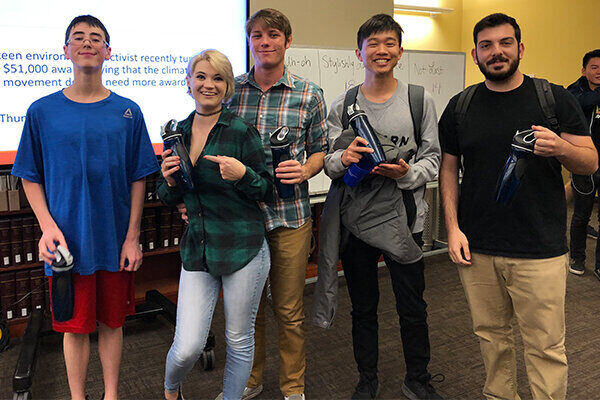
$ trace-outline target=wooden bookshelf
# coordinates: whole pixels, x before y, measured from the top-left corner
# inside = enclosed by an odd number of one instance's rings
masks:
[[[43,267],[45,263],[41,262],[31,263],[25,264],[15,265],[7,267],[0,267],[0,273],[7,272],[36,268],[37,267]],[[162,248],[150,251],[143,252],[144,258],[153,256],[155,255],[170,254],[179,252],[179,246],[174,247]]]
[[[135,273],[135,305],[145,302],[145,293],[150,290],[157,290],[175,303],[177,299],[179,279],[181,267],[181,261],[178,245],[164,248],[161,247],[144,251],[143,266]],[[315,278],[317,274],[316,256],[318,252],[318,227],[320,212],[319,206],[314,213],[315,217],[313,232],[314,240],[311,258],[306,271],[306,279]],[[20,337],[26,328],[28,317],[18,317],[8,321],[11,337]],[[4,267],[0,267],[0,274],[5,273],[37,268],[43,268],[43,261]],[[33,215],[31,208],[26,208],[16,211],[0,212],[0,217],[26,216]],[[158,201],[146,201],[143,209],[157,209],[161,208],[170,209]],[[157,236],[155,244],[161,241]]]
[[[135,284],[135,301],[136,305],[144,302],[146,292],[150,290],[157,290],[166,297],[170,299],[171,301],[176,302],[177,298],[179,279],[178,277],[169,277],[155,280],[145,280]]]
[[[43,267],[44,263],[42,262],[34,262],[36,263],[32,263],[16,265],[5,267],[0,268],[0,273],[7,272],[17,271],[21,270],[30,269],[38,267]]]
[[[10,336],[11,338],[18,337],[22,336],[26,328],[28,317],[17,317],[19,318],[14,318],[8,321]]]
[[[33,213],[32,209],[30,207],[26,207],[18,210],[8,211],[1,211],[0,214],[1,217],[6,217],[22,215],[32,215]]]

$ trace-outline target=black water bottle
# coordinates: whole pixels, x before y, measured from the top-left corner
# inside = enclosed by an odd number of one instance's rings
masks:
[[[172,119],[165,124],[161,129],[161,135],[166,149],[172,149],[172,156],[178,156],[180,159],[180,169],[173,174],[173,176],[177,183],[181,187],[190,191],[194,190],[193,175],[192,176],[193,166],[189,154],[183,142],[183,131],[178,125],[176,120]]]
[[[344,181],[347,185],[352,187],[357,185],[373,168],[386,160],[384,151],[378,139],[374,130],[368,120],[366,113],[355,104],[349,108],[349,123],[356,135],[361,137],[367,141],[370,148],[374,149],[374,153],[363,153],[360,161],[351,165],[344,176]]]
[[[54,251],[55,259],[51,264],[52,274],[52,310],[55,321],[60,322],[64,322],[69,320],[73,317],[74,301],[74,293],[72,273],[73,263],[73,258],[69,251],[61,246],[57,246],[55,253]]]
[[[289,136],[290,131],[288,127],[282,126],[275,130],[270,136],[270,142],[273,160],[273,170],[275,171],[279,164],[280,163],[291,159],[290,152],[290,140]],[[288,199],[294,197],[294,185],[282,183],[279,178],[275,177],[275,183],[277,192],[280,198]]]

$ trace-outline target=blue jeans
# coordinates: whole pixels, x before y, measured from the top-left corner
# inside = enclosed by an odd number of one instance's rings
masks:
[[[255,320],[262,292],[270,267],[269,249],[265,239],[257,256],[241,269],[231,274],[216,278],[204,271],[187,271],[182,268],[179,286],[176,329],[174,340],[166,358],[165,389],[170,392],[177,391],[183,379],[194,366],[205,346],[211,324],[212,316],[222,286],[223,294],[226,327],[225,337],[227,342],[225,369],[223,381],[223,400],[239,400],[249,377],[254,355],[254,332]]]

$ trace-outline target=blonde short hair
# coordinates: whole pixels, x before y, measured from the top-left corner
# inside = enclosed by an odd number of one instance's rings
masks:
[[[193,56],[190,60],[187,67],[187,76],[191,78],[196,65],[201,61],[207,61],[217,72],[223,78],[227,85],[225,96],[223,101],[227,102],[234,93],[235,88],[234,77],[231,64],[227,57],[222,53],[213,49],[207,49]]]

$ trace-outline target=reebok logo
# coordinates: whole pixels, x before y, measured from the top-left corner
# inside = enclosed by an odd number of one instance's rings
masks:
[[[128,109],[126,109],[123,115],[124,118],[130,118],[131,120],[132,116],[132,112],[129,107]]]

